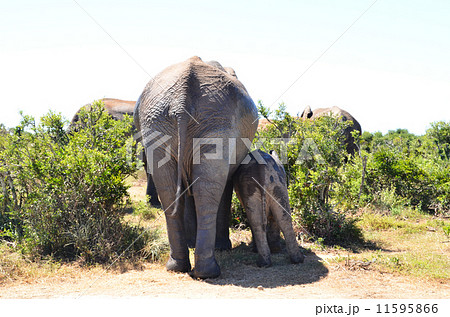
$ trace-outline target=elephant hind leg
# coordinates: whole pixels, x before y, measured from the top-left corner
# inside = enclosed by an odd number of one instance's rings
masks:
[[[259,256],[256,264],[260,267],[268,267],[272,264],[271,260],[269,244],[267,238],[267,231],[266,206],[264,201],[265,199],[265,193],[260,190],[256,190],[252,196],[246,198],[245,207],[247,215],[251,228],[253,237]]]
[[[282,248],[281,244],[280,229],[272,214],[270,213],[268,217],[267,226],[267,237],[269,245],[270,251],[272,253],[277,253],[281,252]]]
[[[160,208],[162,207],[158,195],[152,176],[148,168],[147,164],[148,164],[146,155],[145,151],[142,151],[142,157],[144,164],[144,168],[146,172],[147,179],[147,183],[146,194],[148,201],[153,207]]]
[[[290,213],[290,209],[289,204],[281,204],[278,202],[272,200],[270,209],[279,227],[283,233],[286,243],[287,251],[290,257],[291,262],[295,264],[304,262],[304,256],[300,249],[298,245],[292,225],[292,221]],[[285,202],[288,200],[281,200]]]
[[[184,210],[174,212],[174,210],[176,205],[184,205],[184,195],[180,197],[177,197],[176,166],[176,162],[170,161],[162,168],[154,169],[154,180],[157,190],[160,194],[161,201],[165,214],[168,236],[170,247],[170,254],[169,259],[166,265],[167,270],[179,272],[188,272],[191,268],[189,259],[189,255],[184,228]]]
[[[195,267],[193,273],[194,277],[201,278],[214,278],[220,275],[220,269],[215,259],[214,253],[215,249],[216,233],[217,218],[220,201],[227,182],[228,166],[227,161],[209,160],[199,165],[193,165],[193,180],[192,189],[194,197],[197,221],[197,231],[195,247]],[[215,171],[215,175],[205,174],[205,171]]]
[[[155,185],[152,178],[151,174],[147,173],[147,184],[146,195],[149,201],[148,201],[151,205],[153,207],[157,208],[161,208],[161,203],[159,200]]]
[[[229,236],[229,229],[231,218],[231,204],[233,189],[233,185],[231,181],[228,181],[224,190],[219,207],[217,217],[217,225],[215,249],[220,251],[227,250],[231,250],[232,246]]]
[[[197,224],[194,197],[189,195],[186,193],[185,199],[184,220],[185,229],[187,242],[189,248],[195,248],[197,229]]]

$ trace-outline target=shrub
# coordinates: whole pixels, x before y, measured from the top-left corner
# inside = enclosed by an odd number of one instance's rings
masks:
[[[132,207],[133,211],[134,214],[139,216],[144,220],[150,220],[155,219],[160,211],[160,210],[161,209],[152,207],[147,203],[143,201],[136,203],[134,203]]]
[[[158,261],[163,259],[170,249],[168,240],[167,235],[163,235],[160,230],[157,229],[149,233],[148,241],[142,250],[142,255],[144,259],[148,259],[152,261]]]
[[[363,170],[362,157],[355,157],[348,163],[342,171],[342,181],[336,188],[337,197],[343,208],[348,209],[369,204],[377,208],[388,208],[383,201],[389,192],[396,203],[391,201],[390,205],[398,209],[404,206],[418,207],[424,211],[433,211],[438,214],[450,210],[450,163],[445,153],[449,141],[446,137],[448,124],[442,122],[433,124],[425,136],[416,136],[403,129],[394,130],[386,134],[365,132],[362,136],[362,148],[361,155],[367,159],[364,185],[361,189],[361,183]]]
[[[395,151],[385,149],[381,149],[373,154],[373,164],[369,167],[367,181],[367,186],[379,192],[386,188],[395,188],[395,192],[399,197],[403,197],[410,201],[412,206],[422,205],[425,210],[431,203],[430,199],[433,195],[429,177],[425,170],[418,164],[417,160],[410,156],[405,156]]]
[[[312,122],[297,119],[286,113],[286,108],[283,104],[272,113],[260,103],[259,111],[273,123],[260,132],[254,146],[267,150],[276,149],[284,159],[285,169],[288,175],[288,187],[294,220],[313,235],[322,238],[327,243],[341,243],[344,236],[357,240],[361,233],[352,232],[353,225],[350,218],[344,216],[341,212],[357,210],[362,207],[369,206],[396,214],[405,208],[418,209],[425,211],[433,210],[437,213],[444,213],[450,209],[450,131],[450,124],[443,122],[433,123],[425,136],[417,136],[404,129],[391,130],[386,134],[365,132],[359,137],[360,145],[360,154],[349,158],[345,152],[342,135],[347,123],[331,116],[318,119]],[[341,230],[349,231],[348,235],[342,234]]]
[[[288,179],[288,189],[294,224],[300,230],[306,231],[315,238],[321,238],[327,244],[339,244],[346,245],[362,242],[362,235],[354,220],[334,210],[330,197],[333,190],[333,186],[342,181],[342,175],[340,171],[348,158],[344,141],[343,132],[352,122],[342,122],[339,117],[329,116],[322,117],[313,121],[294,118],[287,113],[283,104],[274,113],[273,124],[258,133],[258,140],[254,143],[268,150],[276,150],[284,161]],[[260,102],[259,107],[260,113],[269,117],[270,113]]]
[[[441,121],[439,122],[435,122],[431,124],[431,128],[427,130],[427,136],[433,140],[438,149],[439,154],[443,160],[450,160],[450,123],[445,122]]]
[[[124,182],[125,178],[134,173],[139,166],[136,161],[131,159],[129,150],[133,145],[131,134],[132,119],[127,117],[120,121],[113,120],[105,110],[102,102],[95,102],[90,109],[81,111],[80,120],[85,123],[85,128],[73,133],[68,134],[65,130],[67,123],[60,115],[51,112],[42,118],[38,125],[32,117],[23,116],[21,124],[10,132],[2,135],[0,161],[0,171],[3,181],[11,180],[3,191],[1,199],[3,206],[0,228],[2,235],[9,235],[20,241],[25,249],[40,255],[52,255],[59,258],[72,259],[79,257],[88,262],[108,262],[127,249],[127,255],[132,255],[143,247],[146,236],[141,229],[124,224],[122,220],[124,208],[128,200],[127,187]],[[136,240],[131,249],[127,247]]]

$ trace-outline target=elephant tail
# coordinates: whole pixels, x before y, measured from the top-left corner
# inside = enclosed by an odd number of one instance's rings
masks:
[[[178,142],[177,165],[177,188],[175,205],[174,210],[172,215],[175,216],[182,215],[184,212],[184,205],[185,201],[184,196],[184,184],[183,179],[184,177],[187,183],[186,172],[183,167],[185,159],[184,157],[185,153],[187,130],[188,120],[183,116],[179,116],[177,121],[178,125]]]
[[[265,231],[267,230],[268,220],[268,213],[269,215],[267,208],[268,208],[267,203],[266,196],[267,198],[266,192],[264,188],[262,188],[260,189],[261,195],[262,213],[262,221],[263,227]]]
[[[136,130],[135,132],[134,130],[136,140],[137,142],[141,142],[142,140],[142,135],[140,123],[139,111],[141,99],[142,96],[140,96],[136,102],[133,112],[133,121],[134,127]]]

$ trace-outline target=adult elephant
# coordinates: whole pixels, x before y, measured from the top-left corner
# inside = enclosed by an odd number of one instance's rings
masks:
[[[215,62],[205,63],[198,57],[192,57],[186,61],[170,66],[157,75],[148,83],[136,104],[134,115],[136,127],[142,133],[142,139],[157,190],[165,212],[170,249],[170,256],[165,268],[172,271],[186,272],[191,269],[184,225],[184,217],[185,195],[192,196],[195,207],[195,217],[197,221],[197,230],[195,244],[195,264],[193,275],[200,278],[212,278],[220,275],[220,269],[214,257],[216,234],[216,224],[224,219],[219,213],[219,206],[225,201],[231,200],[230,190],[232,190],[231,176],[248,152],[247,144],[242,139],[250,141],[254,138],[257,126],[257,109],[242,83]]]
[[[104,105],[106,110],[111,117],[115,120],[122,120],[125,115],[133,116],[136,103],[135,101],[130,101],[111,98],[104,98],[100,100],[104,103]],[[149,201],[152,206],[157,207],[161,206],[151,174],[147,173],[147,182],[146,195],[151,199]],[[92,104],[88,104],[79,109],[73,117],[69,126],[69,131],[76,131],[82,126],[79,117],[80,110],[89,108]],[[147,171],[145,153],[143,153],[143,158],[145,170]],[[134,124],[130,134],[130,136],[135,129]]]
[[[109,98],[104,98],[99,101],[102,101],[109,115],[110,115],[116,120],[122,120],[125,115],[133,116],[134,109],[135,105],[135,101],[131,101]],[[79,109],[73,117],[69,126],[69,131],[75,131],[80,128],[81,124],[79,120],[79,114],[82,109],[88,109],[92,104],[87,104]]]
[[[314,119],[331,114],[332,115],[342,118],[343,121],[351,121],[354,123],[344,130],[345,141],[347,153],[354,155],[355,152],[358,151],[358,147],[352,135],[352,131],[357,131],[361,135],[362,131],[361,127],[358,121],[348,112],[340,108],[335,106],[330,108],[318,108],[312,111],[308,105],[303,112],[300,118],[307,119]]]

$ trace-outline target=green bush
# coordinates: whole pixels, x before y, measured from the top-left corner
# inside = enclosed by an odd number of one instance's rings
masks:
[[[450,123],[442,121],[438,121],[440,122],[435,122],[431,124],[431,128],[427,130],[427,136],[432,140],[433,140],[438,150],[439,155],[440,155],[442,160],[450,161]]]
[[[81,258],[87,262],[108,262],[126,250],[129,257],[143,247],[146,236],[141,229],[124,224],[122,220],[124,208],[129,200],[124,179],[134,173],[139,166],[130,156],[130,150],[134,145],[131,136],[132,119],[127,117],[120,121],[113,120],[108,114],[101,102],[95,102],[90,109],[81,111],[79,118],[84,123],[85,128],[70,134],[64,130],[68,123],[59,115],[52,112],[41,118],[39,125],[32,117],[24,116],[20,125],[8,132],[1,133],[0,175],[2,180],[3,190],[0,200],[2,208],[0,223],[0,236],[16,239],[29,251],[38,255],[52,255],[59,258],[70,259]],[[127,248],[135,240],[132,248]]]
[[[283,104],[272,113],[260,103],[259,112],[273,123],[259,132],[254,144],[266,151],[273,149],[281,153],[288,176],[288,190],[295,223],[313,236],[320,238],[326,243],[343,243],[360,240],[361,236],[351,217],[345,217],[347,211],[357,211],[366,206],[396,214],[407,208],[443,213],[450,210],[450,124],[445,122],[433,123],[425,136],[417,136],[404,129],[390,130],[387,134],[364,132],[359,138],[360,152],[352,157],[346,156],[342,132],[348,123],[331,116],[318,119],[313,121],[297,119],[288,114]]]
[[[369,188],[379,193],[384,189],[389,188],[395,188],[396,194],[400,197],[407,198],[412,206],[422,205],[424,209],[431,204],[430,199],[434,193],[428,176],[426,172],[413,157],[404,155],[391,150],[381,149],[373,154],[373,163],[369,167],[367,177],[367,184],[366,189]]]
[[[313,121],[294,118],[284,111],[286,106],[282,105],[272,114],[260,103],[259,107],[260,113],[268,117],[272,115],[271,122],[274,123],[258,133],[258,138],[255,142],[255,146],[259,146],[266,150],[276,150],[284,161],[288,179],[288,189],[294,225],[300,230],[304,231],[313,237],[322,239],[324,243],[346,245],[362,242],[362,235],[354,220],[335,210],[332,199],[333,187],[342,181],[342,175],[341,170],[348,159],[343,132],[352,122],[342,122],[339,117],[329,116],[322,117]]]
[[[362,136],[362,147],[361,156],[367,158],[364,187],[361,187],[363,169],[362,158],[357,156],[350,161],[342,171],[343,182],[339,183],[336,189],[337,198],[344,209],[353,209],[371,204],[374,208],[386,208],[392,211],[403,206],[409,206],[426,211],[433,211],[438,214],[450,210],[450,162],[447,157],[446,150],[450,141],[447,137],[450,125],[440,121],[433,124],[424,136],[416,136],[403,129],[399,129],[395,131],[390,131],[385,135],[378,132],[373,134],[365,131]],[[385,204],[388,193],[391,197],[391,203]],[[395,204],[392,200],[396,200]]]

